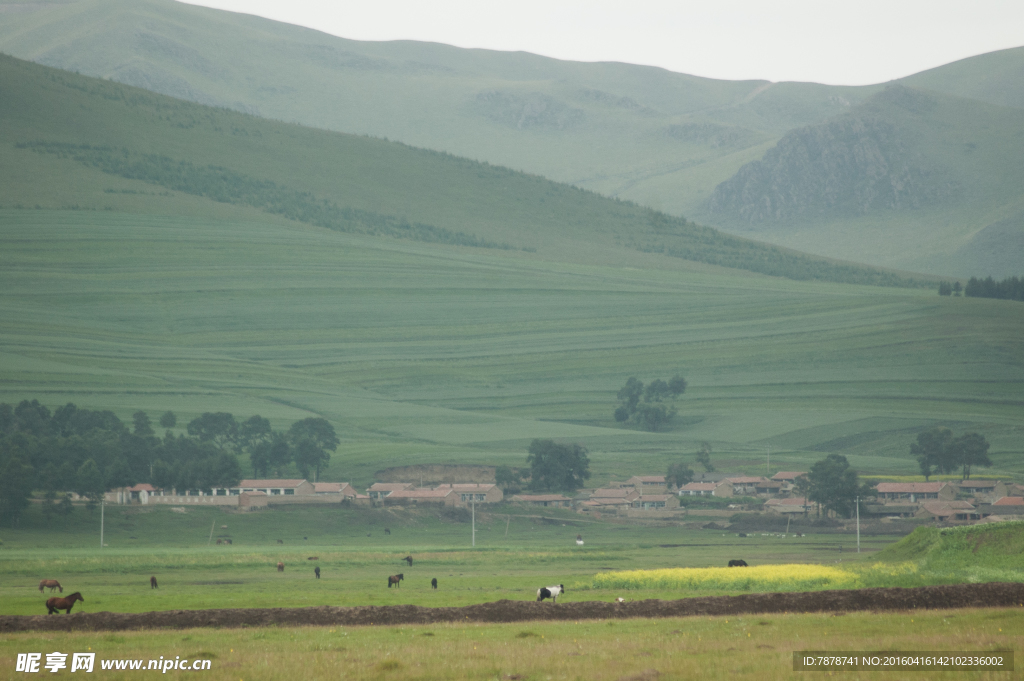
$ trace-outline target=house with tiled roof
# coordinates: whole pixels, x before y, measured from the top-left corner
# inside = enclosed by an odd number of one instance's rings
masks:
[[[447,506],[458,506],[459,495],[452,489],[408,489],[391,491],[386,497],[381,497],[386,504],[421,504],[426,503],[439,504]]]
[[[678,496],[725,496],[724,493],[719,494],[716,490],[728,491],[730,497],[732,493],[732,485],[723,481],[721,482],[691,482],[681,487],[678,491]]]
[[[629,502],[640,496],[640,492],[633,488],[597,488],[590,495],[590,500],[598,501],[605,500],[621,500]]]
[[[335,482],[318,482],[313,483],[315,495],[339,495],[343,498],[355,498],[358,494],[355,488],[348,482],[341,483]]]
[[[1000,498],[1008,495],[1008,487],[1006,483],[996,480],[964,480],[957,484],[960,493],[974,498],[978,501],[987,502],[992,502]]]
[[[807,472],[780,471],[770,478],[771,481],[780,485],[779,494],[788,495],[794,492],[796,481],[799,478],[807,475]]]
[[[624,484],[624,486],[632,487],[643,493],[647,491],[660,491],[668,489],[665,475],[639,475],[629,478]]]
[[[500,487],[492,483],[449,483],[436,486],[434,490],[453,490],[457,495],[458,505],[468,505],[474,503],[498,503],[503,500],[504,494]]]
[[[806,515],[815,505],[803,497],[788,497],[786,498],[777,498],[767,500],[764,504],[765,511],[777,513],[789,516],[802,515]]]
[[[940,500],[954,500],[956,493],[955,487],[945,482],[909,483],[883,483],[877,485],[878,500],[884,504],[893,503],[921,503],[925,501]]]
[[[315,489],[313,484],[304,479],[245,479],[240,481],[238,485],[226,488],[219,488],[212,490],[215,496],[236,496],[244,492],[261,491],[270,496],[296,496],[315,495]]]
[[[679,497],[673,494],[645,494],[631,501],[631,509],[652,510],[671,508],[677,508],[679,505]]]
[[[558,494],[536,495],[521,495],[512,496],[512,501],[529,505],[548,507],[571,507],[572,503],[572,499]]]
[[[923,501],[915,514],[917,518],[929,519],[941,522],[979,520],[981,516],[976,507],[965,501],[951,500]]]
[[[763,494],[769,485],[769,481],[765,478],[760,476],[730,476],[724,479],[732,486],[731,495],[723,495],[716,494],[716,496],[755,496],[760,493]],[[781,486],[778,482],[777,485]]]
[[[377,482],[370,486],[367,490],[367,495],[373,500],[379,500],[388,496],[394,492],[410,490],[415,488],[414,483],[381,483]]]

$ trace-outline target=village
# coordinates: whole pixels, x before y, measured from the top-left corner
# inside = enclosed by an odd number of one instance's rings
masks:
[[[504,503],[547,508],[566,508],[597,518],[685,519],[689,509],[709,505],[708,500],[731,513],[761,513],[793,518],[818,516],[817,504],[799,495],[801,471],[776,472],[772,477],[703,473],[699,479],[676,488],[660,475],[639,475],[598,488],[578,491],[575,495],[516,493],[507,496],[497,484],[464,482],[423,486],[410,482],[376,482],[362,492],[346,482],[310,482],[304,479],[247,479],[234,486],[201,491],[162,490],[145,483],[106,492],[105,503],[124,505],[218,506],[251,511],[286,505],[335,504],[343,503],[385,507],[430,505],[463,508],[479,505],[485,508]],[[1024,486],[999,480],[965,480],[926,482],[879,482],[875,487],[876,496],[862,501],[861,518],[880,520],[914,519],[945,524],[966,524],[1024,518]]]

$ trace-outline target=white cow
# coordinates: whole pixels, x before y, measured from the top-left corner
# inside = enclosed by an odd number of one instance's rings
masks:
[[[549,597],[555,603],[558,596],[565,592],[564,586],[560,584],[556,586],[543,587],[538,590],[537,595],[537,602],[540,602]]]

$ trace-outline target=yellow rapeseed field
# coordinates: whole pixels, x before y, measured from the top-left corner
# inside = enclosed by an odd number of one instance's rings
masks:
[[[906,574],[917,569],[911,564],[873,565],[854,570],[831,566],[811,564],[783,564],[736,568],[676,568],[606,572],[594,576],[591,588],[626,589],[725,591],[785,591],[830,588],[854,588],[862,585],[862,577],[871,582],[884,581],[886,577]]]

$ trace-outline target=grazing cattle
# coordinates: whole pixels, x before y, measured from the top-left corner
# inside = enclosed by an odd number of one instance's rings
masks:
[[[39,583],[39,591],[43,592],[44,588],[46,587],[50,588],[51,594],[54,589],[59,589],[62,594],[63,590],[58,580],[47,579],[43,580]]]
[[[396,588],[400,587],[400,583],[404,578],[404,574],[401,573],[397,575],[393,575],[388,577],[388,587],[389,589],[393,584]]]
[[[78,591],[66,597],[54,597],[47,600],[45,605],[48,609],[48,614],[54,614],[61,610],[65,610],[66,614],[70,614],[71,609],[76,601],[80,601],[84,602],[84,599]]]
[[[625,599],[621,597],[617,597],[614,601],[618,604],[623,604],[625,601]]]
[[[741,560],[730,560],[727,567],[747,567],[748,565],[744,560],[740,559]]]
[[[576,540],[576,545],[579,546],[583,546],[584,542],[581,535],[579,534],[578,533]]]
[[[391,533],[390,529],[389,528],[385,528],[384,530],[384,534],[386,535],[390,535]]]
[[[409,555],[401,559],[407,561],[408,565],[411,567],[413,563],[413,559],[411,555]]]
[[[283,562],[278,562],[277,565],[277,571],[279,572],[283,572],[284,570],[284,566]]]
[[[438,583],[436,578],[432,578],[431,583],[432,590],[433,589],[437,589],[438,587]]]
[[[552,602],[555,603],[558,596],[565,592],[564,586],[560,584],[556,586],[543,587],[538,590],[537,595],[537,602],[540,602],[547,598],[551,598]]]
[[[320,579],[321,570],[319,566],[318,566],[314,568],[315,577],[316,579]]]
[[[312,561],[319,560],[318,556],[310,556],[312,557],[309,557],[306,559]]]
[[[282,539],[278,539],[276,540],[277,544],[283,544],[283,540]]]
[[[229,539],[225,539],[224,542],[229,545],[232,545],[232,539],[228,538]]]
[[[155,576],[151,576],[150,581],[150,585],[152,590],[153,589],[158,588],[157,578]]]
[[[221,539],[217,539],[216,542],[217,545],[221,545],[223,542],[223,540]]]

